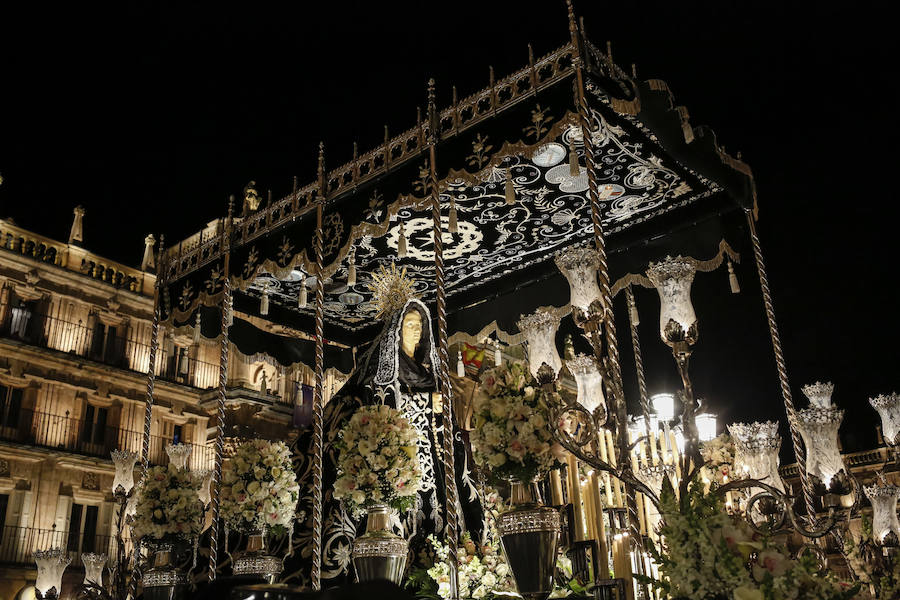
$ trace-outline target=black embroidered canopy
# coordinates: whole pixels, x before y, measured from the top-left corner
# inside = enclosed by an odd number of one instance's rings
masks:
[[[518,316],[547,304],[566,305],[569,293],[552,260],[555,253],[574,244],[591,243],[592,230],[582,134],[575,107],[573,49],[570,43],[475,94],[439,112],[437,164],[444,233],[444,255],[450,332],[480,333],[495,320],[508,331]],[[711,132],[690,127],[685,108],[675,106],[667,86],[660,80],[636,81],[590,44],[586,44],[588,104],[594,132],[595,166],[602,196],[602,214],[613,275],[639,269],[667,252],[709,254],[742,220],[728,217],[754,205],[755,191],[749,167],[719,149]],[[327,197],[324,206],[325,337],[353,346],[369,342],[380,330],[367,283],[376,269],[393,261],[406,266],[425,303],[433,302],[435,290],[427,142],[429,124],[424,122],[326,175]],[[270,299],[267,320],[309,333],[314,310],[312,286],[307,307],[298,307],[301,286],[313,284],[316,182],[235,221],[228,245],[236,311],[258,316],[263,289]],[[199,305],[216,305],[221,298],[225,265],[224,219],[218,233],[191,246],[169,250],[164,277],[163,318],[177,324],[189,322]],[[350,262],[356,266],[356,285],[347,286]],[[401,235],[406,239],[406,255],[398,258]],[[515,202],[508,203],[510,181]],[[532,285],[557,279],[553,285]]]

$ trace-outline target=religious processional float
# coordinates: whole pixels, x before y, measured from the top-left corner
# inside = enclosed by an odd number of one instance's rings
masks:
[[[706,128],[694,128],[664,82],[626,72],[588,40],[569,2],[569,42],[542,57],[529,50],[527,66],[466,97],[438,110],[434,82],[428,83],[426,116],[378,147],[329,172],[320,146],[317,180],[267,203],[252,184],[246,187],[242,204],[195,237],[159,254],[152,348],[159,347],[159,327],[194,333],[197,343],[220,344],[222,358],[216,398],[216,460],[211,475],[147,464],[156,351],[151,356],[141,484],[114,485],[120,536],[111,583],[86,583],[87,598],[185,597],[225,574],[281,582],[251,589],[234,584],[232,598],[299,598],[302,592],[381,578],[402,584],[422,598],[571,597],[733,600],[897,598],[899,577],[896,475],[900,429],[900,395],[881,395],[869,401],[881,417],[888,458],[874,481],[856,481],[838,449],[843,410],[834,405],[830,383],[805,386],[808,407],[794,404],[757,228],[759,206],[750,166],[725,152]],[[738,294],[742,253],[753,257],[800,485],[791,488],[779,472],[780,431],[776,422],[734,423],[719,437],[715,417],[695,393],[690,358],[699,341],[700,321],[691,301],[692,283],[727,268],[722,289]],[[291,445],[240,439],[231,458],[224,455],[230,350],[314,372],[312,402],[298,402],[310,421]],[[655,291],[660,309],[654,332],[671,353],[682,387],[676,394],[650,394],[642,358],[638,301]],[[39,592],[54,595],[68,557],[53,548],[37,556]],[[118,475],[133,477],[136,455],[114,452]],[[634,366],[627,369],[619,353],[621,329],[630,337]],[[325,378],[337,372],[343,382],[326,401]],[[242,548],[232,556],[226,539],[240,534]],[[719,295],[717,311],[734,310],[728,294]],[[637,382],[637,393],[626,393],[626,374]]]

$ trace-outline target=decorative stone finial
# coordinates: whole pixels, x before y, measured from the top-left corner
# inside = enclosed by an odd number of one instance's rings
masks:
[[[73,210],[74,217],[68,242],[69,244],[73,244],[77,243],[79,246],[83,239],[83,228],[82,224],[85,211],[83,206],[79,205]]]
[[[154,246],[156,241],[153,234],[148,234],[144,239],[145,247],[141,265],[141,271],[151,271],[155,269],[155,263]]]

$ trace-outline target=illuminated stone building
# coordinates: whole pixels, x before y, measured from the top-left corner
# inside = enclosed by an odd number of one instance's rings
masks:
[[[114,471],[109,451],[117,448],[140,451],[144,425],[155,282],[154,237],[147,236],[141,268],[134,268],[101,258],[82,247],[84,209],[78,207],[67,244],[20,228],[9,220],[0,220],[0,527],[0,600],[11,600],[36,577],[31,551],[57,547],[67,549],[72,559],[62,597],[84,576],[80,556],[83,552],[114,553],[116,507],[110,490]],[[200,335],[199,326],[161,331],[149,456],[152,465],[169,461],[164,447],[173,442],[191,445],[190,467],[206,469],[213,461],[215,387],[219,376],[219,342]],[[250,428],[263,435],[291,437],[294,400],[309,369],[300,365],[284,367],[271,359],[245,355],[231,344],[227,433],[239,436],[241,428]]]

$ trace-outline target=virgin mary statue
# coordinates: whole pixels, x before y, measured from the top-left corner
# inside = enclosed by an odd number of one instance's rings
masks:
[[[394,530],[409,540],[413,552],[422,547],[431,533],[443,538],[445,502],[444,474],[442,455],[444,431],[435,375],[437,360],[429,310],[419,299],[408,299],[402,307],[386,315],[386,326],[372,346],[362,357],[348,381],[324,408],[322,579],[323,588],[341,583],[349,574],[351,542],[364,531],[365,519],[355,521],[333,497],[337,457],[335,443],[339,430],[360,406],[371,404],[385,404],[398,409],[421,434],[417,452],[423,473],[422,486],[414,509],[394,520]],[[295,537],[295,548],[299,549],[300,562],[285,567],[286,578],[303,581],[308,577],[312,552],[312,508],[313,504],[312,471],[313,454],[311,431],[298,438],[294,452],[301,492],[298,512],[303,518],[299,539]],[[484,517],[477,488],[469,471],[469,457],[459,429],[454,423],[454,450],[460,531],[469,531],[475,540],[479,539],[484,529]]]

